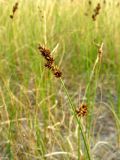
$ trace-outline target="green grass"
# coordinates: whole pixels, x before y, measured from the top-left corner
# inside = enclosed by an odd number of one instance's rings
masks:
[[[93,10],[99,1],[95,0],[90,6],[87,0],[82,1],[76,0],[71,1],[69,0],[46,0],[28,1],[21,0],[17,10],[13,19],[9,17],[12,12],[12,8],[15,2],[14,0],[6,1],[1,0],[0,3],[0,158],[12,160],[27,160],[38,159],[43,160],[48,159],[55,160],[69,160],[73,159],[86,160],[99,160],[93,151],[94,146],[100,141],[105,141],[104,137],[100,138],[94,136],[95,130],[95,125],[98,120],[96,115],[102,116],[103,113],[100,112],[100,103],[103,107],[107,106],[108,111],[112,114],[112,118],[107,121],[115,121],[115,135],[118,139],[114,142],[119,148],[120,142],[120,99],[119,101],[120,89],[119,79],[120,75],[120,58],[119,54],[120,48],[120,22],[119,17],[120,11],[120,7],[117,0],[108,0],[105,4],[100,0],[101,9],[96,21],[92,20]],[[44,66],[44,61],[38,50],[39,43],[44,45],[52,51],[52,54],[55,59],[55,63],[59,66],[63,73],[62,80],[55,78]],[[84,97],[87,104],[89,112],[86,118],[80,118],[75,114],[75,110],[83,101]],[[93,68],[98,54],[98,49],[97,45],[101,45],[102,41],[104,43],[102,61],[97,63],[94,70]],[[102,134],[98,131],[98,135]],[[92,72],[94,73],[91,79]],[[103,126],[106,125],[101,122]],[[111,142],[107,141],[110,145]],[[86,95],[84,96],[86,90]]]

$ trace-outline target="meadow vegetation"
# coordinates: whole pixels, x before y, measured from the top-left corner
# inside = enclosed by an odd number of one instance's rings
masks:
[[[118,0],[56,0],[22,0],[18,1],[12,0],[0,0],[0,159],[3,160],[120,160],[120,69],[120,1]]]

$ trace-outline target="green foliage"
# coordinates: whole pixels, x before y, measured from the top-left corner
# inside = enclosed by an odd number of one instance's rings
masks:
[[[102,101],[97,90],[102,89],[102,96],[105,100],[108,98],[107,102],[109,106],[112,106],[112,112],[117,125],[117,132],[120,132],[119,124],[120,112],[120,102],[119,98],[120,92],[120,86],[119,82],[120,72],[120,57],[119,53],[120,49],[120,22],[119,18],[120,12],[120,7],[118,2],[113,0],[109,0],[105,3],[100,0],[101,9],[94,22],[92,18],[93,11],[98,3],[98,0],[96,0],[90,4],[85,0],[80,1],[78,0],[39,0],[35,1],[31,0],[23,0],[19,1],[18,8],[15,13],[13,19],[10,18],[15,1],[11,0],[9,2],[1,0],[0,3],[0,127],[0,156],[5,157],[11,160],[14,159],[19,160],[21,155],[23,160],[39,159],[47,159],[47,153],[56,153],[56,155],[48,157],[48,159],[52,158],[57,159],[70,159],[78,157],[79,160],[82,160],[81,156],[88,157],[89,160],[93,158],[90,148],[95,145],[93,124],[95,123],[94,114],[94,107],[98,98],[100,104]],[[38,48],[39,43],[45,46],[51,50],[56,63],[61,69],[63,73],[63,85],[44,67],[44,61],[40,55]],[[88,115],[85,121],[86,133],[83,128],[81,130],[81,121],[78,117],[76,122],[73,116],[75,113],[75,108],[69,107],[73,105],[77,107],[81,101],[81,97],[78,95],[83,96],[87,87],[86,97],[86,103],[90,106]],[[104,43],[102,61],[96,67],[91,81],[90,78],[98,53],[98,47],[102,42]],[[115,99],[111,98],[111,92],[114,92]],[[68,95],[63,92],[67,89]],[[72,109],[74,114],[70,113]],[[64,152],[63,154],[59,154],[59,152]],[[108,97],[106,98],[106,93]]]

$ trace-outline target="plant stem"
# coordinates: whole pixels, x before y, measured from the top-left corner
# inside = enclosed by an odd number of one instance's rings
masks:
[[[62,85],[66,94],[71,108],[73,112],[73,114],[79,126],[79,128],[81,132],[82,137],[83,139],[87,154],[89,160],[91,160],[90,153],[89,154],[89,149],[85,135],[84,136],[82,125],[80,119],[79,120],[76,114],[75,109],[75,108],[70,97],[68,92],[66,88],[63,80],[61,79],[63,78],[60,78]]]

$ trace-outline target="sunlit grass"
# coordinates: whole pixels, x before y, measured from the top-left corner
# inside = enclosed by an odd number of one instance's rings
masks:
[[[120,12],[120,7],[118,1],[100,1],[97,0],[89,4],[87,0],[83,1],[75,0],[43,0],[31,1],[23,0],[19,1],[18,9],[15,14],[13,19],[9,18],[12,12],[12,8],[16,1],[13,0],[7,1],[0,0],[0,5],[0,90],[0,156],[4,159],[28,160],[37,159],[60,159],[64,160],[73,159],[84,159],[99,160],[99,156],[96,158],[96,148],[102,143],[107,144],[111,147],[111,142],[107,141],[104,137],[100,138],[100,126],[96,134],[95,127],[99,117],[104,117],[105,113],[101,113],[100,106],[110,109],[108,109],[115,124],[114,128],[115,132],[114,136],[118,139],[114,141],[115,146],[119,146],[120,142],[119,134],[120,130],[119,120],[120,116],[120,106],[119,93],[120,89],[119,80],[120,58],[119,54],[120,48],[120,22],[119,18]],[[54,77],[44,66],[44,60],[42,59],[38,50],[38,44],[44,45],[51,50],[56,63],[62,71],[62,82]],[[83,100],[87,103],[89,112],[86,118],[74,117],[74,110],[71,106],[78,107]],[[92,77],[91,76],[98,53],[98,48],[102,43],[104,44],[101,62],[96,64]],[[100,12],[95,21],[92,18],[93,10],[97,5],[98,1],[101,6]],[[82,124],[82,137],[79,129]],[[88,148],[88,154],[84,147]],[[87,86],[89,86],[86,93],[85,93]],[[106,125],[101,122],[102,126]],[[108,118],[108,121],[112,120]]]

